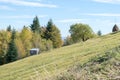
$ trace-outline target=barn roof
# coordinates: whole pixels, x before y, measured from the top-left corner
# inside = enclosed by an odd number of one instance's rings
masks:
[[[39,48],[33,48],[31,49],[29,50],[35,50],[39,51]]]

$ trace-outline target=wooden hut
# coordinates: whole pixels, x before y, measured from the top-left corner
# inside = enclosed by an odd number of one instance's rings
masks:
[[[30,55],[35,55],[39,54],[39,48],[34,48],[30,49]]]

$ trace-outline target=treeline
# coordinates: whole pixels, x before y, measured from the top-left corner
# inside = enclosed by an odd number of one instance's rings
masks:
[[[97,36],[101,36],[102,34],[103,33],[99,30],[97,34],[95,34],[90,26],[86,24],[79,23],[71,25],[70,28],[69,33],[70,31],[70,36],[66,37],[67,38],[63,41],[62,42],[60,31],[57,27],[53,22],[52,19],[49,20],[46,26],[42,26],[40,25],[38,17],[37,16],[33,19],[33,23],[29,26],[24,26],[22,30],[20,32],[15,30],[16,29],[11,29],[11,26],[8,26],[6,30],[1,30],[0,33],[0,65],[1,65],[15,61],[19,59],[21,59],[30,56],[30,49],[33,48],[39,48],[41,52],[50,50],[54,48],[58,48],[62,46],[65,46],[80,42],[83,42],[91,38],[93,38]],[[116,32],[120,30],[119,29],[117,25],[114,25],[112,32]]]
[[[11,29],[11,26],[8,26],[6,30],[1,30],[0,33],[0,65],[2,65],[6,63],[12,62],[17,60],[20,59],[30,56],[29,51],[32,48],[39,48],[40,50],[40,52],[46,51],[50,50],[54,48],[58,48],[62,46],[63,43],[61,37],[60,31],[52,21],[51,18],[48,22],[46,26],[42,26],[40,25],[38,17],[37,16],[33,19],[33,23],[29,26],[24,26],[22,30],[23,31],[19,31],[21,32],[14,30],[16,29]]]
[[[91,38],[98,37],[98,36],[102,36],[102,33],[100,29],[97,33],[97,34],[93,32],[92,28],[88,25],[87,24],[77,23],[78,24],[74,24],[70,26],[70,31],[69,29],[70,35],[69,37],[68,35],[64,41],[64,46],[70,45],[75,43],[82,42],[83,42]],[[119,27],[115,24],[112,29],[112,33],[120,32],[119,31]]]

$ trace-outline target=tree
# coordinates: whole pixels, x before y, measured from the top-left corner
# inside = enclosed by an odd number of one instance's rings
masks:
[[[62,46],[62,44],[61,35],[59,30],[53,23],[51,18],[48,22],[46,29],[45,37],[47,40],[51,40],[53,44],[53,46],[54,48],[58,48]]]
[[[0,64],[5,64],[6,60],[5,62],[5,58],[8,48],[8,44],[10,41],[11,33],[6,31],[0,31]]]
[[[53,48],[52,43],[52,41],[50,40],[43,39],[39,34],[35,33],[33,33],[32,44],[34,48],[39,48],[40,50],[40,52],[45,51],[51,50]]]
[[[44,38],[45,38],[46,28],[47,27],[41,27],[41,37]]]
[[[21,59],[26,57],[27,56],[27,52],[24,50],[26,50],[24,44],[20,38],[20,37],[16,39],[15,40],[15,41],[17,49],[18,55],[18,59]],[[28,51],[29,51],[29,50],[28,49]]]
[[[117,25],[115,24],[112,30],[112,32],[116,32],[120,30],[119,29]]]
[[[27,56],[29,53],[29,51],[32,46],[32,41],[31,43],[33,33],[32,32],[28,27],[24,26],[20,34],[20,37],[22,41],[26,54],[23,54]],[[18,43],[18,45],[19,45],[19,44]],[[22,46],[22,45],[21,44],[21,46]],[[25,56],[24,55],[24,57],[25,57]]]
[[[11,29],[11,25],[10,25],[7,27],[7,31],[9,32],[13,31]]]
[[[42,43],[41,44],[42,40],[42,39],[40,35],[36,33],[33,33],[32,40],[32,44],[34,48],[40,48],[40,46]]]
[[[73,42],[75,42],[75,43],[80,41],[84,41],[88,40],[88,39],[93,37],[93,35],[94,35],[92,30],[89,26],[89,25],[78,23],[80,24],[75,24],[70,26],[70,30],[68,31],[70,31]]]
[[[36,33],[34,32],[40,33],[40,25],[38,17],[36,16],[33,21],[33,23],[30,27],[33,32]]]
[[[18,53],[17,52],[16,44],[15,43],[16,32],[13,28],[11,39],[11,40],[8,46],[8,50],[6,56],[6,63],[12,62],[17,60]]]
[[[99,30],[97,33],[98,36],[101,36],[102,34],[103,33]]]
[[[64,46],[71,45],[73,42],[70,36],[67,36],[65,40],[64,41]]]
[[[20,34],[21,39],[25,42],[27,42],[29,39],[29,42],[32,38],[32,33],[29,28],[24,26],[21,33]]]
[[[46,29],[45,36],[45,37],[47,40],[51,38],[52,35],[50,34],[52,31],[52,29],[53,23],[51,18],[48,22]]]

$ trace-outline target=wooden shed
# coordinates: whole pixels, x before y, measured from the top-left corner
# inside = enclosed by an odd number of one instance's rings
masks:
[[[35,55],[39,54],[39,48],[34,48],[30,49],[30,55]]]

